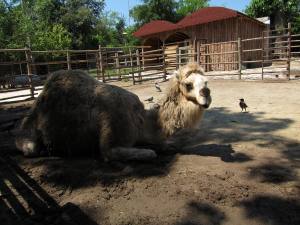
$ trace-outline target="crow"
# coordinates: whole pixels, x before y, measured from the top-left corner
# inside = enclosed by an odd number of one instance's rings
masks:
[[[240,100],[239,105],[241,108],[243,113],[244,108],[245,110],[246,111],[247,111],[246,108],[248,107],[243,98],[241,99]]]
[[[158,92],[162,92],[162,91],[158,83],[156,81],[155,86],[155,87]]]

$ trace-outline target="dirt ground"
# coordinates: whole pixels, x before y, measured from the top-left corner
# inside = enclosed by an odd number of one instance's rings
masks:
[[[72,159],[46,158],[26,159],[16,152],[12,144],[14,125],[6,120],[12,120],[18,123],[18,119],[26,112],[28,103],[1,105],[0,118],[2,124],[0,160],[0,220],[3,225],[37,224],[124,225],[158,224],[171,225],[251,225],[300,225],[300,81],[222,81],[212,80],[210,84],[213,101],[196,133],[192,135],[182,154],[160,156],[155,162],[120,164],[122,163],[104,164],[91,159]],[[124,87],[138,94],[147,107],[152,105],[143,100],[154,95],[154,103],[164,94],[168,82],[161,83],[163,93],[156,92],[153,83]],[[237,102],[242,96],[249,106],[249,113],[241,113]]]

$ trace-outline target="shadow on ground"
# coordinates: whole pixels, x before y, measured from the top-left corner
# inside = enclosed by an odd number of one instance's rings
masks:
[[[80,187],[93,185],[99,182],[103,185],[110,185],[116,182],[120,182],[126,178],[141,178],[157,176],[158,177],[168,175],[170,168],[177,159],[180,154],[171,154],[167,155],[159,155],[158,158],[151,162],[121,162],[101,163],[95,160],[89,159],[70,159],[50,158],[28,159],[28,162],[34,167],[43,167],[43,174],[40,176],[41,182],[45,182],[65,187],[75,189]],[[225,162],[231,162],[242,163],[250,160],[252,158],[242,153],[237,153],[233,150],[231,145],[216,145],[212,144],[210,145],[200,145],[185,149],[183,154],[218,157]],[[77,177],[81,177],[80,181]]]
[[[72,224],[74,225],[78,224],[97,225],[94,221],[87,216],[81,209],[74,204],[68,203],[61,207],[58,204],[46,191],[11,159],[9,157],[1,156],[0,160],[0,218],[1,224],[19,225],[20,224],[44,224],[67,225]]]
[[[295,180],[297,179],[297,175],[295,171],[291,168],[286,165],[281,165],[269,163],[261,165],[251,168],[250,167],[249,177],[252,178],[257,178],[262,182],[273,183],[277,184]]]
[[[200,129],[197,135],[198,142],[214,142],[218,144],[226,145],[228,143],[232,144],[237,143],[244,142],[272,151],[277,151],[281,153],[283,161],[287,159],[284,164],[277,162],[272,162],[254,167],[249,168],[249,177],[252,178],[257,177],[262,182],[277,183],[281,183],[298,179],[295,169],[300,167],[300,142],[291,138],[282,137],[273,133],[277,131],[286,129],[295,122],[293,120],[285,118],[276,118],[268,119],[264,118],[264,112],[251,113],[242,113],[240,112],[234,113],[223,107],[219,108],[213,108],[207,111]]]
[[[265,145],[275,145],[282,146],[283,153],[287,158],[296,162],[299,160],[299,154],[294,151],[290,151],[290,145],[294,148],[298,147],[299,143],[275,135],[271,132],[287,128],[294,122],[289,119],[280,119],[276,118],[267,120],[263,118],[263,113],[233,113],[225,108],[213,108],[207,111],[200,129],[196,133],[192,133],[186,138],[179,139],[184,147],[182,149],[181,154],[196,155],[206,157],[217,157],[224,162],[242,163],[252,160],[251,156],[241,152],[236,152],[230,144],[240,141],[246,141],[255,143],[260,146]],[[154,162],[142,162],[116,163],[104,164],[91,159],[72,159],[44,158],[29,160],[26,161],[33,166],[43,166],[43,173],[40,177],[41,181],[61,186],[68,186],[75,188],[92,185],[98,182],[108,185],[114,182],[118,182],[125,178],[142,178],[152,176],[163,176],[167,175],[171,166],[177,159],[178,154],[171,154],[167,155],[160,155]],[[275,180],[273,170],[279,171],[274,165],[268,165],[268,169],[262,168],[252,168],[252,176],[260,175],[265,177],[264,180],[268,182],[267,176],[273,176],[273,182],[278,178],[278,182],[294,178],[294,172],[290,168],[285,169],[286,173],[281,173]],[[0,114],[0,118],[10,117],[27,112],[28,108],[18,108],[8,111],[1,110]],[[207,141],[218,144],[203,144]],[[78,177],[82,178],[78,182]],[[287,174],[288,178],[284,178]]]
[[[199,140],[204,141],[208,141],[213,140],[219,143],[233,143],[243,141],[256,141],[256,142],[260,141],[259,146],[267,146],[271,144],[275,145],[282,141],[286,141],[286,144],[299,144],[297,141],[287,140],[279,136],[273,134],[274,131],[282,130],[287,128],[295,122],[291,119],[283,118],[277,118],[267,119],[263,117],[265,113],[263,112],[250,113],[233,112],[224,107],[220,107],[218,108],[213,108],[207,111],[204,117],[199,134]]]
[[[224,222],[226,218],[224,213],[214,206],[210,204],[205,203],[201,203],[193,201],[188,204],[187,213],[185,217],[179,222],[174,225],[203,225],[201,224],[210,225],[220,225]]]
[[[247,217],[251,219],[256,219],[260,220],[262,224],[283,225],[283,224],[294,225],[300,225],[300,219],[299,215],[300,209],[300,204],[299,199],[286,199],[280,198],[276,196],[264,195],[260,196],[256,196],[252,199],[241,202],[241,206],[245,209]]]

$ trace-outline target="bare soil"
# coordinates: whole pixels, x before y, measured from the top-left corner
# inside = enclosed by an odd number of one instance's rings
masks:
[[[5,225],[35,224],[100,225],[132,225],[148,224],[185,225],[191,224],[204,225],[263,225],[295,225],[300,223],[300,81],[221,81],[213,80],[210,84],[214,104],[207,111],[199,129],[189,137],[181,154],[159,156],[155,162],[140,162],[103,164],[91,159],[74,159],[46,158],[26,159],[17,152],[13,145],[13,130],[32,102],[25,102],[1,105],[0,116],[1,126],[0,145],[0,222]],[[161,83],[162,93],[156,92],[152,82],[134,86],[116,83],[138,94],[147,107],[154,103],[147,103],[143,100],[153,96],[155,103],[166,90],[167,82]],[[250,108],[248,113],[242,113],[238,105],[238,99],[243,97]]]

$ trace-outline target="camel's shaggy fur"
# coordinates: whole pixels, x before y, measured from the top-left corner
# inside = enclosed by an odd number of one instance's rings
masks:
[[[166,140],[180,130],[196,126],[201,119],[204,109],[210,105],[211,99],[209,90],[206,86],[207,82],[202,69],[197,64],[190,64],[176,71],[174,80],[170,86],[170,90],[162,101],[159,108],[149,110],[145,110],[143,105],[135,94],[116,86],[106,84],[99,82],[82,71],[60,71],[52,74],[46,83],[42,92],[25,118],[22,123],[19,136],[16,141],[17,146],[26,156],[35,156],[44,153],[51,155],[65,156],[86,155],[93,155],[108,160],[145,160],[157,157],[155,151],[161,148]]]

